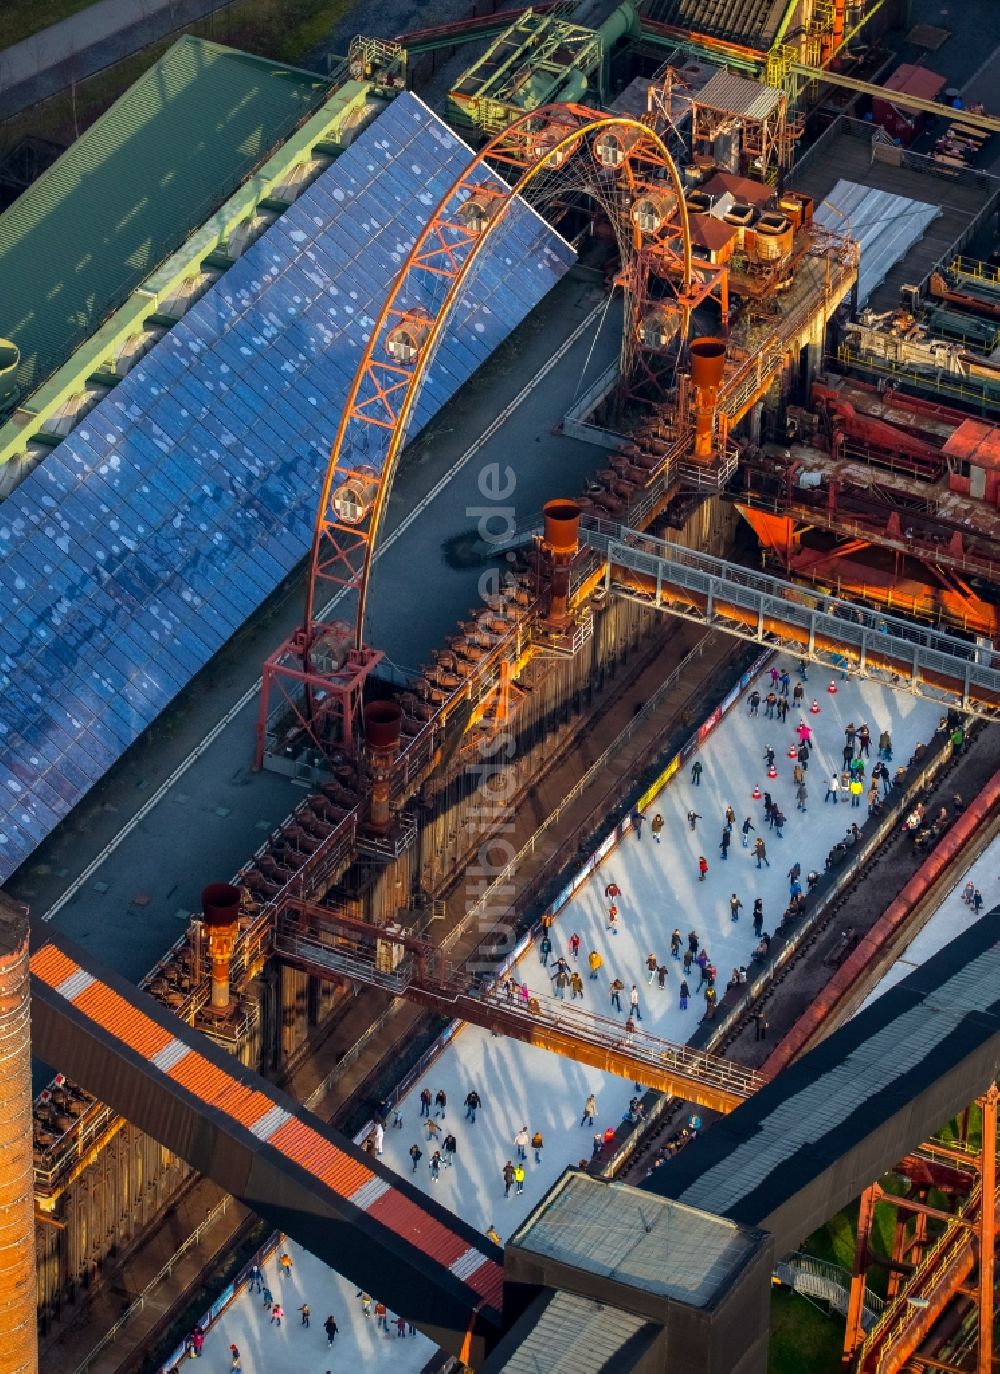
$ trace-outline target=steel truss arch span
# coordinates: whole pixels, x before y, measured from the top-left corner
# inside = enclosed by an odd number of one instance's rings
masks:
[[[410,249],[369,336],[346,399],[323,479],[310,559],[305,620],[301,641],[305,677],[313,672],[311,649],[321,628],[315,623],[319,586],[324,582],[357,589],[355,652],[362,651],[366,608],[375,544],[418,395],[444,331],[483,250],[520,197],[542,188],[547,177],[553,184],[574,158],[589,157],[606,180],[623,179],[626,203],[651,183],[670,184],[675,212],[658,237],[668,273],[673,279],[680,326],[685,333],[693,297],[691,241],[681,179],[661,135],[641,121],[624,115],[603,115],[580,105],[555,105],[531,111],[489,141],[446,191]],[[417,281],[425,292],[429,278],[437,287],[436,309],[414,308]],[[649,236],[629,220],[634,252],[647,249]],[[514,170],[508,182],[491,175],[499,165]]]

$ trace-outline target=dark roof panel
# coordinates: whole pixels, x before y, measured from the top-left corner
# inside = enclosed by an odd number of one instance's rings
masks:
[[[322,78],[185,35],[101,116],[0,218],[0,337],[11,338],[21,352],[17,381],[20,397],[41,384],[125,297],[192,233],[325,98],[331,84]]]

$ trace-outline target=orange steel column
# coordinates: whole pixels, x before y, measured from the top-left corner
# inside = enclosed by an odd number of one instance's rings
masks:
[[[552,561],[552,579],[550,607],[547,619],[551,626],[562,629],[569,623],[570,566],[579,549],[579,528],[581,509],[574,500],[550,500],[543,506],[544,526],[544,547]]]
[[[862,1322],[870,1239],[877,1189],[877,1184],[869,1187],[861,1194],[857,1226],[854,1268],[850,1289],[841,1367],[845,1372],[852,1369],[855,1355],[864,1339],[864,1331]]]
[[[994,1308],[995,1233],[997,1120],[998,1087],[994,1082],[982,1099],[982,1191],[980,1225],[979,1286],[979,1332],[977,1370],[979,1374],[990,1374],[992,1368]]]
[[[3,1335],[0,1341],[0,1374],[38,1374],[34,1198],[33,1189],[29,969],[29,927],[27,910],[0,895],[0,1306],[3,1312]]]
[[[369,826],[374,832],[384,834],[389,828],[392,814],[391,799],[391,770],[399,751],[401,739],[402,710],[396,703],[389,701],[378,701],[367,704],[364,709],[364,727],[371,779],[371,796]]]
[[[226,883],[214,883],[205,888],[202,893],[203,916],[208,938],[208,950],[211,967],[211,1009],[221,1012],[228,1009],[231,1001],[230,982],[230,963],[238,931],[238,922],[241,897],[240,889]]]
[[[710,337],[692,339],[690,349],[691,375],[695,390],[695,412],[696,420],[694,456],[697,460],[708,461],[713,457],[715,418],[719,389],[725,368],[726,346],[723,340]]]

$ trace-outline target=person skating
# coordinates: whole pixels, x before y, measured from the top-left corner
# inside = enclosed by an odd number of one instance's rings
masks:
[[[688,935],[688,948],[692,956],[696,956],[699,948],[700,942],[699,935],[693,928]]]
[[[863,722],[858,732],[857,740],[860,754],[867,758],[869,754],[870,741],[871,737],[869,726]]]
[[[599,972],[603,964],[602,956],[596,951],[592,950],[588,956],[589,978],[594,981],[598,978]]]
[[[620,1012],[622,1011],[620,996],[624,988],[624,983],[617,976],[612,982],[610,986],[610,1000],[612,1005]]]
[[[824,802],[832,801],[837,805],[839,798],[839,794],[840,782],[838,774],[833,773],[831,779],[826,791]]]
[[[655,954],[651,953],[646,956],[646,965],[648,973],[648,980],[649,986],[653,984],[656,974],[659,962]]]
[[[581,938],[579,934],[574,932],[570,937],[568,944],[571,954],[574,959],[578,957],[581,944]]]
[[[700,980],[698,986],[699,991],[708,980],[707,970],[709,963],[709,957],[706,950],[702,949],[699,953],[696,962],[699,968],[700,974]]]
[[[273,1295],[269,1287],[265,1284],[261,1291],[261,1294],[265,1310],[270,1310],[273,1305]]]
[[[692,953],[690,949],[685,951],[683,958],[683,972],[685,976],[690,975],[693,963],[695,957]]]
[[[692,832],[696,832],[696,822],[703,817],[692,809],[687,812],[687,819],[689,828]]]
[[[617,930],[618,908],[616,904],[612,903],[609,908],[608,913],[608,929],[613,934],[617,934]]]
[[[679,928],[675,928],[672,933],[671,938],[671,956],[676,959],[680,957],[680,952],[682,941],[681,933]]]
[[[512,1161],[508,1159],[502,1170],[502,1176],[505,1190],[504,1195],[505,1199],[509,1198],[511,1188],[514,1182],[514,1167]]]
[[[283,1279],[290,1277],[293,1267],[293,1262],[289,1253],[285,1251],[279,1256],[279,1269]]]
[[[883,761],[890,762],[892,758],[892,746],[891,735],[887,730],[883,730],[879,737],[879,753],[880,757]]]
[[[734,809],[730,803],[725,810],[725,823],[727,828],[732,829],[736,821],[736,814]]]
[[[703,766],[699,760],[695,760],[692,766],[691,775],[691,783],[695,786],[700,786],[700,783],[703,770]]]
[[[306,1328],[310,1327],[311,1310],[308,1303],[304,1303],[298,1309],[301,1316],[301,1325]]]
[[[749,834],[756,829],[752,823],[751,819],[748,815],[742,824],[741,830],[742,842],[742,847],[747,848],[749,844]]]
[[[636,1020],[642,1021],[641,1012],[639,1006],[639,995],[637,985],[633,983],[630,993],[630,1016]]]
[[[775,719],[775,709],[777,701],[777,697],[773,690],[769,691],[765,699],[765,718],[771,719]]]
[[[429,1089],[425,1088],[420,1092],[420,1111],[419,1115],[422,1117],[430,1117],[430,1109],[433,1099],[432,1095]]]
[[[705,881],[709,870],[708,862],[702,854],[698,859],[699,881]]]
[[[488,1227],[485,1232],[486,1237],[494,1244],[498,1246],[502,1245],[502,1240],[494,1225],[491,1223]]]
[[[636,835],[637,840],[641,841],[642,833],[642,827],[645,821],[645,817],[642,812],[637,809],[632,812],[631,819],[632,825]]]
[[[435,1120],[427,1118],[425,1122],[426,1133],[426,1137],[429,1142],[437,1139],[440,1134],[440,1124]]]
[[[518,1160],[527,1160],[527,1151],[530,1139],[528,1129],[525,1125],[515,1134],[514,1143],[516,1147]]]
[[[581,1127],[594,1124],[597,1110],[596,1098],[594,1093],[590,1093],[586,1100],[580,1123]]]
[[[360,1290],[355,1295],[360,1301],[363,1314],[365,1318],[370,1318],[373,1300],[367,1292]]]
[[[531,1147],[534,1153],[534,1162],[538,1165],[541,1161],[541,1153],[544,1143],[542,1133],[536,1130],[533,1134],[531,1140]]]
[[[453,1133],[449,1133],[444,1139],[442,1146],[444,1167],[454,1168],[455,1157],[457,1152],[457,1139]]]
[[[757,717],[759,713],[759,708],[761,699],[760,692],[755,688],[750,694],[748,699],[749,707],[749,715],[752,717]]]
[[[769,769],[773,767],[775,763],[775,753],[774,748],[769,744],[765,749],[762,756],[766,766]]]
[[[582,1000],[584,993],[584,988],[583,981],[578,971],[574,970],[571,976],[570,984],[571,990],[571,1000],[575,1000],[578,996]]]
[[[780,690],[782,695],[787,697],[789,693],[790,683],[790,674],[786,668],[780,673]]]
[[[783,827],[786,822],[786,817],[776,803],[772,812],[774,828],[776,834],[778,838],[783,838]]]
[[[764,865],[771,867],[768,858],[767,860],[766,845],[764,839],[759,836],[755,842],[754,851],[757,861],[757,866],[758,870]]]
[[[379,1301],[375,1306],[375,1313],[377,1320],[377,1328],[388,1334],[388,1311],[386,1305]]]
[[[664,825],[664,819],[658,811],[654,816],[651,825],[651,831],[657,844],[661,842],[660,838]]]
[[[723,828],[720,843],[720,851],[723,861],[728,860],[728,852],[731,841],[731,830],[728,825]]]
[[[801,708],[804,698],[804,688],[801,682],[795,684],[792,694],[792,703],[795,708]]]
[[[796,798],[797,810],[803,813],[806,811],[806,802],[808,795],[805,783],[800,783],[796,790]]]
[[[569,973],[565,969],[559,968],[552,978],[554,986],[555,997],[560,1000],[564,1000],[566,991],[570,984],[571,980]]]
[[[275,1303],[271,1309],[270,1324],[275,1326],[280,1329],[282,1320],[285,1314],[282,1305]]]
[[[854,776],[849,784],[850,802],[852,808],[860,808],[862,795],[864,790],[864,786],[859,776]]]
[[[514,1180],[518,1195],[522,1194],[525,1177],[525,1171],[522,1164],[518,1163],[514,1169]]]
[[[429,1166],[432,1184],[436,1184],[439,1178],[441,1164],[442,1160],[440,1151],[436,1150],[431,1155]]]
[[[752,917],[754,935],[759,938],[763,927],[763,903],[762,899],[758,897],[754,901]]]
[[[688,984],[686,980],[682,980],[680,984],[679,993],[679,1008],[682,1012],[687,1010],[690,993]]]
[[[658,984],[661,989],[665,989],[668,973],[668,969],[664,964],[657,967],[657,976]]]
[[[468,1093],[464,1104],[466,1107],[466,1114],[465,1119],[472,1124],[475,1124],[477,1112],[481,1106],[481,1099],[478,1093],[473,1089]]]
[[[331,1313],[324,1322],[324,1328],[327,1337],[328,1347],[332,1347],[339,1329],[335,1320]]]
[[[230,1369],[230,1374],[242,1374],[242,1370],[241,1355],[238,1347],[233,1342],[229,1350],[231,1362]]]
[[[743,904],[740,900],[735,892],[731,894],[730,902],[731,922],[738,922],[739,918],[739,911],[743,908]]]
[[[397,1339],[401,1338],[405,1338],[407,1330],[407,1323],[405,1318],[401,1314],[395,1318],[396,1331]]]
[[[539,953],[540,961],[543,967],[547,967],[547,962],[552,950],[552,943],[546,933],[539,942]]]

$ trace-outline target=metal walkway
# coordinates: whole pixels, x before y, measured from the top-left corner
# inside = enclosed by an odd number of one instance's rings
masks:
[[[808,588],[603,520],[587,518],[581,524],[580,539],[607,561],[606,585],[609,590],[748,640],[780,647],[834,671],[843,671],[993,720],[1000,712],[1000,656],[990,649],[924,625],[876,612]]]
[[[658,1038],[640,1029],[628,1030],[622,1022],[588,1011],[571,1000],[533,995],[527,1004],[496,978],[479,978],[463,966],[450,963],[437,947],[389,928],[377,928],[324,907],[291,900],[278,913],[273,950],[279,958],[320,976],[339,975],[420,1003],[441,1014],[469,1022],[723,1113],[733,1110],[760,1089],[766,1080],[760,1073],[726,1059]]]
[[[485,1237],[349,1141],[161,1005],[47,927],[32,925],[31,984],[32,1049],[45,1062],[54,1066],[362,1288],[376,1294],[446,1350],[478,1365],[499,1337],[503,1288],[502,1251]]]

